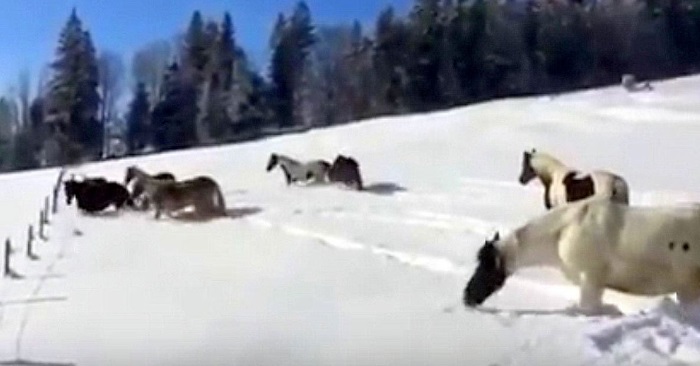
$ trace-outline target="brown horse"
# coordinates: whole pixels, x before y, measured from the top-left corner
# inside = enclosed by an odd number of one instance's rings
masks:
[[[177,182],[173,181],[160,183],[155,189],[151,197],[155,208],[155,219],[160,219],[162,211],[171,217],[176,217],[172,214],[187,207],[192,206],[195,210],[194,214],[202,218],[207,217],[226,216],[226,205],[225,200],[218,183],[210,177],[206,176],[199,176],[194,178]]]
[[[328,177],[330,182],[340,182],[348,186],[357,190],[363,190],[363,184],[359,169],[359,164],[354,158],[342,155],[338,155],[328,171]]]
[[[132,181],[134,181],[131,194],[131,198],[134,202],[144,194],[149,181],[173,182],[177,180],[171,172],[161,172],[152,176],[135,166],[129,166],[126,171],[124,182],[126,186]],[[146,211],[149,207],[149,198],[147,193],[141,200],[141,209]]]

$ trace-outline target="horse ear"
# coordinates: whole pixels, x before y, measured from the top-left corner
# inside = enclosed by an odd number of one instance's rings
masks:
[[[495,233],[493,238],[492,241],[499,241],[500,239],[500,235],[499,231],[495,231],[497,232]]]
[[[536,153],[536,149],[534,148],[532,148],[531,153],[531,154],[535,154]]]

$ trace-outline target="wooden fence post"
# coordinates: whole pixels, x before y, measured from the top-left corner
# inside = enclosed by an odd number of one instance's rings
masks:
[[[28,229],[27,244],[26,253],[27,257],[31,259],[32,260],[37,260],[40,258],[34,254],[33,251],[34,233],[33,229],[33,225],[30,224]]]
[[[66,171],[65,167],[63,168],[62,168],[57,179],[57,181],[53,188],[52,207],[52,214],[56,214],[58,210],[58,198],[62,181],[64,175]]]
[[[50,197],[46,196],[44,202],[44,210],[43,208],[44,214],[44,223],[46,224],[50,224],[49,217],[50,206],[49,205],[49,198]]]
[[[39,232],[38,237],[45,241],[47,241],[48,240],[45,235],[44,230],[45,224],[44,226],[45,220],[45,214],[43,210],[40,211],[39,224]]]

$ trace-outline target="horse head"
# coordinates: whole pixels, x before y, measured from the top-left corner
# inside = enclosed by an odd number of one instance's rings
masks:
[[[269,172],[279,163],[279,159],[277,154],[273,153],[271,154],[266,167],[266,171]]]
[[[478,265],[473,275],[469,281],[464,291],[463,301],[466,306],[471,307],[482,304],[486,299],[502,287],[505,282],[507,275],[504,258],[498,247],[495,245],[500,240],[500,236],[497,231],[491,240],[486,240],[484,245],[480,249],[477,255]]]
[[[76,192],[80,183],[74,179],[74,176],[71,176],[71,179],[63,182],[64,188],[64,192],[66,199],[66,204],[69,205],[71,204],[73,197],[77,194]]]
[[[536,152],[535,148],[530,151],[524,151],[522,156],[521,167],[521,172],[519,178],[519,182],[524,185],[528,183],[538,175],[535,170],[532,166],[531,159]]]
[[[126,170],[126,172],[124,180],[124,184],[127,185],[134,179],[136,175],[135,168],[134,166],[129,166]]]

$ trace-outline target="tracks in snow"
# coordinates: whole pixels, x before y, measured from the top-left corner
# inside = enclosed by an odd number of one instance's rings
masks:
[[[390,245],[377,244],[330,234],[317,229],[309,229],[302,225],[289,224],[284,212],[288,211],[295,216],[301,214],[319,218],[368,222],[452,232],[466,232],[484,238],[491,235],[497,230],[507,232],[514,225],[489,220],[469,215],[457,214],[453,211],[436,209],[435,204],[437,200],[450,203],[449,208],[461,211],[475,209],[467,199],[473,198],[477,205],[490,204],[497,212],[508,208],[508,200],[523,195],[523,190],[539,195],[540,187],[532,186],[523,186],[516,182],[487,180],[471,178],[460,178],[456,190],[444,193],[438,192],[399,192],[394,203],[375,211],[371,209],[353,210],[349,207],[337,207],[317,208],[305,212],[291,208],[275,211],[282,215],[275,219],[256,216],[245,219],[249,222],[261,228],[280,231],[288,235],[309,240],[337,250],[362,252],[410,267],[437,274],[457,276],[464,278],[470,275],[474,268],[474,264],[468,263],[473,257],[481,242],[465,247],[464,255],[453,256],[433,255],[420,248],[407,250],[398,243]],[[508,285],[534,291],[545,296],[573,302],[577,300],[579,295],[577,287],[569,284],[546,283],[517,274],[508,280]],[[637,312],[645,303],[629,296],[612,291],[606,291],[606,301],[614,303],[625,313]],[[513,314],[564,314],[556,311],[509,311]],[[446,311],[452,311],[460,304]],[[540,212],[541,208],[532,208]]]

